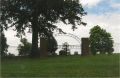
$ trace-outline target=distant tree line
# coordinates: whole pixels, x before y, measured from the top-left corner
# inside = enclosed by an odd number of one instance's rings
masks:
[[[90,31],[90,49],[92,54],[95,55],[98,53],[103,54],[112,54],[113,50],[114,52],[113,45],[113,41],[112,37],[110,33],[106,32],[107,31],[101,28],[99,27],[101,26],[96,25],[98,26],[93,27]],[[32,44],[28,42],[26,38],[23,38],[20,40],[21,44],[19,44],[17,50],[18,48],[19,56],[29,56],[30,52],[31,52],[31,48]],[[1,32],[1,38],[0,40],[1,44],[0,48],[1,54],[2,57],[9,56],[15,56],[14,54],[8,53],[7,54],[8,50],[7,51],[8,47],[7,40],[3,32]],[[49,38],[48,36],[48,45],[49,43],[48,48],[48,52],[52,55],[56,55],[55,51],[57,50],[57,42],[53,36],[52,38],[51,34]],[[71,55],[69,45],[66,41],[64,44],[63,42],[62,48],[63,49],[59,51],[59,55]],[[78,55],[78,52],[74,52],[74,55]]]

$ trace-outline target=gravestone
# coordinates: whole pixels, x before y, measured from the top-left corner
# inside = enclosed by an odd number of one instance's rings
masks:
[[[82,47],[81,54],[83,56],[90,55],[90,51],[89,42],[89,38],[82,38],[81,41],[82,42],[81,49]]]
[[[40,38],[40,56],[44,56],[42,57],[48,56],[48,40],[44,38]]]

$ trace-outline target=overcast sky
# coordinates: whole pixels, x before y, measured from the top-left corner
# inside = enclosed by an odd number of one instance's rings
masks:
[[[71,30],[71,26],[70,25],[66,25],[62,23],[59,23],[57,24],[59,28],[60,28],[64,29],[62,30],[68,33],[71,33],[81,38],[82,37],[89,37],[89,32],[92,27],[98,25],[105,29],[106,29],[106,31],[111,33],[112,36],[115,43],[120,43],[120,0],[80,0],[80,4],[81,2],[83,6],[85,11],[87,12],[87,15],[83,17],[83,21],[87,23],[87,26],[78,26],[78,29],[74,30],[76,31]],[[11,46],[18,46],[20,40],[18,40],[20,39],[14,36],[16,33],[14,31],[10,30],[6,32],[5,33],[5,34],[7,38],[7,43]],[[58,44],[62,44],[63,42],[67,41],[71,44],[78,44],[78,42],[77,41],[73,39],[68,37],[67,39],[67,36],[65,40],[65,37],[56,37],[56,38],[58,42]],[[26,34],[26,38],[31,42],[31,34],[29,33],[30,34]],[[113,48],[117,49],[114,51],[120,52],[120,46],[118,47],[118,46]]]

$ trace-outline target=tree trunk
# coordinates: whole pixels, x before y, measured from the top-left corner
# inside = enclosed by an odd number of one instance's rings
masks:
[[[38,51],[38,32],[37,28],[32,28],[32,45],[31,52],[30,56],[33,57],[38,57],[40,55]]]
[[[33,18],[31,22],[32,24],[32,45],[31,52],[30,56],[33,57],[39,57],[40,55],[39,51],[38,50],[38,30],[39,32],[38,28],[39,30],[38,25],[38,15],[39,17],[38,10],[38,6],[37,8],[38,4],[38,1],[36,0],[35,3],[36,1],[36,5],[34,7]]]
[[[32,43],[31,52],[30,56],[33,57],[39,57],[40,55],[39,51],[38,50],[38,27],[37,23],[38,25],[37,21],[37,17],[35,17],[32,23]]]

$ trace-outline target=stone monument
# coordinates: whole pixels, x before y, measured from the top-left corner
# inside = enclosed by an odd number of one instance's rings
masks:
[[[42,57],[48,56],[48,40],[46,38],[42,38],[41,36],[40,41],[40,56],[44,56]]]
[[[89,38],[82,38],[81,41],[82,42],[81,45],[81,55],[83,56],[90,55],[90,49],[89,42]]]

